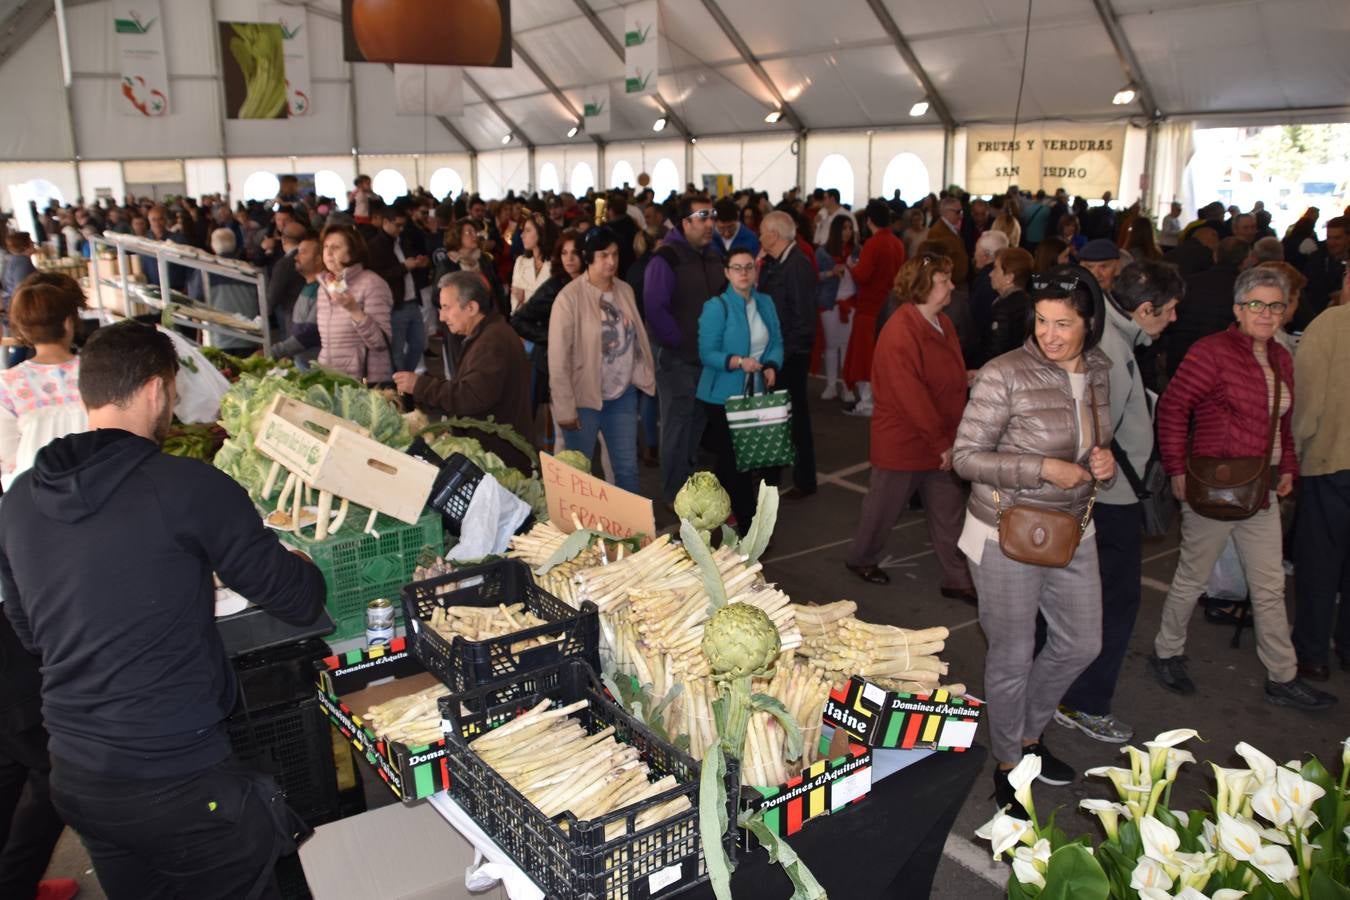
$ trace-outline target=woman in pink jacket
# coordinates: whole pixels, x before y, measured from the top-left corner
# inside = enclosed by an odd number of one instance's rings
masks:
[[[365,241],[352,226],[333,225],[323,229],[322,252],[325,271],[319,278],[317,313],[321,344],[318,364],[371,384],[387,383],[392,380],[390,349],[392,295],[385,279],[364,268],[367,256]]]

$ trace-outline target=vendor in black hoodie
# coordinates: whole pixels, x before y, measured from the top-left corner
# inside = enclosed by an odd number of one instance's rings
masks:
[[[277,896],[271,868],[279,855],[293,848],[290,816],[273,781],[234,762],[223,721],[235,703],[237,686],[214,622],[214,576],[287,623],[308,624],[320,616],[326,595],[321,574],[312,564],[285,550],[263,523],[244,489],[210,465],[160,453],[174,407],[177,358],[168,337],[145,325],[125,323],[96,331],[81,356],[79,387],[88,410],[90,431],[56,440],[38,453],[34,467],[16,481],[0,506],[0,578],[6,614],[22,644],[41,658],[43,712],[50,737],[52,798],[57,810],[84,840],[104,890],[111,899],[159,897],[232,898]]]

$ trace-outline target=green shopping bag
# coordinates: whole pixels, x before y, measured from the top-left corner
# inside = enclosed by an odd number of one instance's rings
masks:
[[[748,376],[744,394],[728,397],[725,408],[738,471],[777,467],[792,464],[796,458],[791,436],[791,404],[789,394],[785,391],[754,393],[754,376]]]

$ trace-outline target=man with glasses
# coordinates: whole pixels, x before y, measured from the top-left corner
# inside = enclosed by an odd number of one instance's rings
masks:
[[[1097,244],[1106,244],[1112,259],[1084,263],[1098,278],[1106,303],[1106,323],[1099,347],[1111,359],[1109,403],[1114,437],[1111,448],[1122,476],[1098,493],[1094,513],[1099,568],[1102,580],[1102,646],[1097,659],[1070,685],[1055,714],[1055,721],[1105,743],[1122,743],[1131,739],[1134,730],[1112,714],[1113,694],[1141,603],[1142,552],[1141,499],[1134,486],[1140,484],[1154,452],[1153,402],[1146,388],[1135,356],[1137,348],[1150,346],[1175,319],[1185,287],[1177,269],[1168,263],[1140,260],[1119,271],[1118,250],[1108,241],[1093,241],[1084,248],[1085,254]]]
[[[361,226],[367,242],[368,268],[383,278],[390,288],[393,304],[391,315],[391,342],[393,371],[417,371],[422,367],[427,337],[421,306],[421,290],[429,281],[429,261],[418,229],[409,229],[407,209],[400,204],[390,208],[377,198],[370,202],[370,226]]]
[[[644,309],[656,359],[656,380],[660,414],[660,455],[662,500],[672,507],[676,494],[697,466],[697,454],[704,427],[704,417],[695,395],[702,368],[698,353],[698,321],[705,301],[724,292],[726,281],[721,255],[713,245],[714,215],[712,204],[703,198],[684,196],[677,202],[674,227],[669,231],[645,269],[643,289]]]
[[[1240,274],[1235,285],[1233,309],[1237,324],[1194,343],[1158,405],[1158,437],[1163,463],[1175,496],[1185,499],[1191,458],[1225,460],[1264,459],[1270,467],[1269,492],[1255,513],[1244,519],[1212,519],[1183,502],[1180,557],[1162,613],[1149,666],[1162,685],[1176,694],[1191,695],[1197,690],[1186,669],[1185,644],[1189,621],[1224,545],[1231,538],[1237,546],[1248,583],[1259,658],[1267,672],[1265,695],[1267,702],[1307,711],[1323,710],[1336,702],[1335,696],[1316,690],[1299,678],[1285,605],[1281,523],[1276,498],[1290,495],[1298,468],[1293,430],[1294,380],[1293,359],[1274,338],[1287,306],[1288,284],[1282,272],[1258,267]]]
[[[952,280],[957,287],[963,286],[968,282],[969,270],[969,259],[964,242],[961,237],[962,209],[960,200],[951,196],[941,199],[939,206],[940,218],[932,224],[924,240],[940,245],[944,254],[953,261]]]

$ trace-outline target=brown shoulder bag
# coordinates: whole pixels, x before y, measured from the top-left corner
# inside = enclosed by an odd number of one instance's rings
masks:
[[[1275,376],[1269,435],[1264,456],[1226,458],[1196,457],[1189,454],[1189,438],[1186,470],[1185,499],[1194,511],[1207,518],[1230,521],[1249,518],[1259,511],[1267,498],[1271,482],[1271,457],[1278,428],[1282,383],[1278,370],[1271,363]]]
[[[1000,547],[1005,556],[1021,563],[1049,567],[1064,568],[1072,561],[1082,536],[1090,523],[1099,484],[1094,478],[1091,495],[1081,520],[1066,512],[1038,507],[1015,504],[1005,510],[999,504],[999,492],[994,490],[994,500],[997,508],[996,519]],[[1093,447],[1101,446],[1094,390],[1089,382],[1089,398],[1093,435]]]

